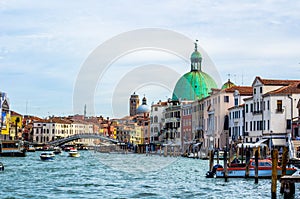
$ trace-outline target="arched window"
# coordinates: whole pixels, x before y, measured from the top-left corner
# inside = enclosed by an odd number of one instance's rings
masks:
[[[154,123],[158,123],[158,117],[156,115],[154,118]]]
[[[40,137],[36,136],[36,142],[39,142],[39,138]]]

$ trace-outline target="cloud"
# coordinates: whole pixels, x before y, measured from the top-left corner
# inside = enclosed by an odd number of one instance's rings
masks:
[[[58,105],[57,96],[67,93],[67,97],[72,95],[74,83],[77,75],[83,62],[96,47],[107,40],[121,33],[135,29],[153,27],[174,30],[194,39],[199,39],[200,46],[206,51],[217,67],[224,82],[228,78],[227,74],[236,75],[237,81],[251,84],[255,76],[283,78],[281,79],[299,78],[300,74],[299,68],[300,18],[300,2],[290,1],[258,1],[238,2],[229,0],[203,1],[189,1],[185,0],[175,1],[145,1],[135,0],[123,1],[119,0],[113,1],[70,1],[2,0],[0,4],[0,67],[1,71],[0,90],[8,91],[12,104],[21,112],[25,112],[24,106],[15,106],[23,98],[38,103],[35,99],[42,99],[46,90],[52,90],[43,103],[48,105],[39,104],[40,109],[37,113],[43,115],[48,112],[47,106],[51,107],[52,113],[71,112],[70,107],[71,101],[65,100]],[[107,73],[121,76],[127,71],[141,64],[156,63],[172,66],[183,74],[189,70],[189,63],[185,63],[173,56],[162,53],[149,53],[145,52],[128,55],[117,61]],[[110,95],[105,95],[105,99],[97,104],[101,109],[102,114],[112,114],[108,103]],[[118,82],[112,81],[108,84],[103,84],[108,88],[101,88],[101,93],[107,94]],[[286,73],[281,73],[284,66]],[[161,93],[157,97],[164,98]]]

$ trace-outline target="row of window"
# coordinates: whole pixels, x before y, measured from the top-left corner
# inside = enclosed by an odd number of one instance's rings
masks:
[[[159,131],[158,127],[153,127],[155,128],[151,127],[151,133],[155,132],[154,133],[160,132]]]
[[[158,123],[158,116],[153,116],[155,117],[150,117],[150,122],[153,123]]]
[[[85,128],[85,125],[73,125],[73,124],[69,126],[65,124],[56,124],[57,128],[58,127],[65,128],[73,127],[78,128]],[[47,124],[43,124],[39,123],[37,125],[38,127],[43,126],[47,126]],[[53,128],[55,125],[55,124],[52,124]],[[88,127],[91,128],[93,127]]]
[[[173,112],[168,112],[165,114],[165,118],[171,118],[175,117],[176,118],[180,118],[180,111],[175,111]]]
[[[220,102],[220,96],[217,97],[219,98],[214,98],[213,97],[212,102],[211,104],[211,99],[209,99],[200,104],[196,106],[193,106],[193,112],[202,111],[204,110],[205,106],[209,107],[212,103],[215,104],[221,103]],[[223,99],[225,103],[229,103],[230,99],[230,97],[226,95],[225,97],[224,95],[224,99]],[[236,102],[238,103],[238,99]]]
[[[270,121],[268,120],[267,119],[267,124],[266,126],[266,122],[265,120],[263,121],[254,121],[246,122],[245,125],[245,129],[247,132],[249,128],[249,131],[264,130],[271,130],[269,129],[270,125]]]
[[[71,128],[70,132],[69,130],[64,130],[52,129],[51,133],[54,134],[73,134],[73,130]],[[43,134],[41,133],[45,134],[49,134],[50,132],[50,130],[48,129],[43,129],[35,128],[37,129],[33,129],[35,130],[35,134],[41,134],[39,133]],[[79,130],[81,131],[77,130],[74,130],[74,132],[75,134],[82,133],[85,131]]]
[[[241,118],[245,117],[244,116],[243,112],[244,113],[241,109],[240,111],[236,111],[232,112],[229,113],[229,119],[234,119]]]
[[[258,112],[264,110],[270,110],[270,101],[268,100],[269,101],[258,102],[260,101],[256,102],[250,104],[250,110],[249,109],[249,104],[246,104],[245,106],[245,110],[247,114],[250,111],[251,113],[254,112]],[[277,100],[277,107],[276,111],[278,112],[282,112],[283,111],[282,106],[283,108],[282,104],[282,100]]]

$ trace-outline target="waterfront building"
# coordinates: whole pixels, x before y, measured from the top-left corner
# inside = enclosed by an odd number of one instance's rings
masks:
[[[197,100],[193,101],[191,105],[192,107],[192,136],[194,140],[193,142],[196,143],[203,143],[204,139],[204,99],[200,99],[202,100]]]
[[[32,141],[38,143],[46,143],[50,141],[54,141],[54,140],[68,137],[77,134],[87,134],[85,133],[93,134],[94,132],[94,128],[92,123],[87,122],[83,120],[77,119],[72,118],[72,117],[67,118],[61,117],[49,117],[51,118],[33,121],[33,136]],[[81,139],[77,141],[83,144],[93,145],[94,143],[94,139]]]
[[[145,96],[144,96],[142,100],[142,103],[139,107],[138,105],[136,119],[138,125],[141,126],[142,136],[143,137],[141,143],[144,144],[150,144],[150,113],[151,109],[150,108],[147,104],[147,100]]]
[[[22,139],[22,132],[23,120],[23,116],[20,114],[14,111],[10,111],[10,130],[9,128],[10,133],[9,133],[11,138],[15,140]]]
[[[179,101],[174,101],[170,99],[168,102],[168,106],[164,109],[163,113],[164,117],[163,128],[163,140],[164,144],[173,144],[171,145],[181,146],[181,129],[180,125],[181,111],[181,103],[180,105]]]
[[[23,120],[23,134],[22,138],[23,137],[25,141],[33,142],[34,138],[33,139],[34,135],[34,122],[38,121],[42,121],[43,119],[40,118],[35,116],[28,115],[24,115]]]
[[[192,101],[187,101],[186,103],[182,103],[181,106],[182,111],[181,109],[182,114],[181,119],[181,140],[182,152],[188,151],[188,147],[195,141],[195,138],[193,134],[192,127]]]
[[[9,131],[10,127],[10,107],[9,100],[6,93],[2,92],[0,92],[0,112],[1,110],[0,119],[0,139],[4,140],[9,139],[10,139]]]
[[[143,130],[142,126],[139,126],[135,124],[134,126],[134,130],[131,133],[131,141],[134,146],[140,145],[144,143],[144,139]]]
[[[150,142],[156,144],[160,143],[161,140],[159,139],[163,128],[163,121],[164,117],[163,112],[164,110],[167,106],[167,102],[162,102],[161,99],[158,103],[154,104],[153,103],[151,107],[150,118]]]
[[[252,85],[253,89],[253,96],[244,100],[245,102],[245,130],[247,135],[246,138],[246,142],[255,142],[263,138],[269,139],[269,146],[282,146],[287,144],[288,137],[294,137],[292,126],[292,120],[297,114],[297,103],[300,98],[300,80],[285,80],[263,79],[257,76],[254,80]],[[292,146],[291,142],[288,146]]]
[[[243,99],[244,99],[248,98],[252,96],[252,87],[250,86],[241,86],[239,87],[233,87],[230,89],[234,92],[233,93],[234,106],[230,107],[228,110],[229,114],[228,131],[228,142],[230,143],[235,142],[233,143],[240,142],[245,142],[245,126],[244,122],[245,116],[244,118],[245,113],[244,108],[245,107]]]
[[[250,88],[241,86],[232,86],[232,87],[221,89],[213,89],[210,96],[203,99],[204,103],[203,107],[204,133],[204,146],[206,149],[211,148],[223,148],[226,144],[226,138],[228,137],[224,129],[225,116],[228,116],[228,109],[233,106],[234,106],[235,100],[238,100],[238,98],[234,98],[233,94],[235,91],[240,93],[241,96],[251,96],[251,92],[249,92]]]
[[[297,108],[298,112],[297,116],[293,118],[293,137],[298,140],[300,139],[300,99],[297,104]]]

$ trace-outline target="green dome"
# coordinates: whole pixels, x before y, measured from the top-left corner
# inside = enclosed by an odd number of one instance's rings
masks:
[[[191,71],[182,76],[178,81],[176,85],[173,93],[172,100],[180,100],[178,99],[187,100],[194,100],[201,99],[208,96],[211,91],[212,88],[217,88],[217,85],[213,79],[207,74],[201,71]]]
[[[191,58],[190,58],[192,63],[195,62],[201,62],[202,61],[202,57],[200,53],[201,52],[195,51],[191,54]]]
[[[221,89],[223,90],[224,89],[230,88],[236,85],[230,81],[230,79],[228,79],[228,81],[225,83],[223,85]]]

